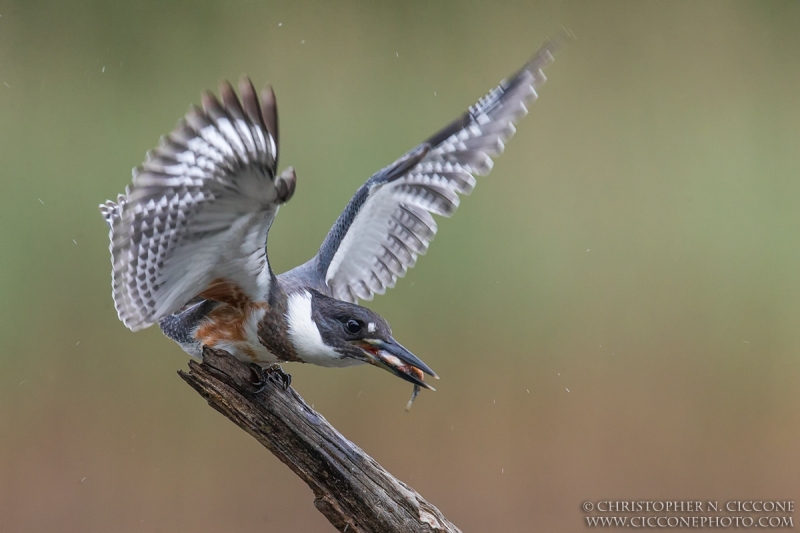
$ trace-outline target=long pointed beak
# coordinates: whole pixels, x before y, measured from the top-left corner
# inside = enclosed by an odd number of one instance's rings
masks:
[[[436,390],[423,380],[423,372],[437,379],[436,373],[412,353],[392,338],[388,341],[377,339],[364,339],[362,347],[368,355],[368,362],[382,368],[411,383],[432,390]]]

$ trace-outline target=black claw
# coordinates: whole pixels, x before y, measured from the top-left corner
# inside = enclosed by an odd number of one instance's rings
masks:
[[[254,389],[253,392],[254,394],[258,394],[262,392],[266,386],[267,381],[267,377],[263,368],[259,365],[255,363],[250,363],[248,366],[251,372],[250,383]]]
[[[291,384],[292,377],[289,373],[284,372],[281,366],[277,364],[272,364],[267,370],[267,376],[274,381],[280,385],[285,392]]]

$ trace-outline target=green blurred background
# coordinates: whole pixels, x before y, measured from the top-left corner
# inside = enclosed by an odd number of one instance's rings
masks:
[[[96,205],[124,190],[132,168],[206,88],[248,72],[258,84],[273,82],[281,115],[282,164],[298,169],[298,194],[281,212],[270,236],[270,257],[279,272],[309,258],[354,190],[374,172],[452,119],[514,69],[563,24],[579,36],[546,72],[550,80],[490,177],[484,178],[453,219],[441,221],[439,235],[427,256],[388,295],[368,304],[390,320],[397,338],[441,374],[437,393],[423,393],[409,415],[403,411],[411,387],[376,368],[333,370],[289,365],[297,390],[341,431],[467,531],[584,531],[583,500],[800,498],[800,276],[800,2],[263,2],[129,2],[0,1],[0,482],[0,532],[331,531],[312,505],[312,492],[255,441],[214,411],[175,375],[188,358],[155,328],[133,335],[118,322],[111,301],[106,229]]]

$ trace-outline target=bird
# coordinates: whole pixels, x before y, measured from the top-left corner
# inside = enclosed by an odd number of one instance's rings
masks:
[[[510,138],[546,80],[542,69],[554,61],[553,53],[573,35],[566,30],[549,39],[518,71],[502,82],[444,128],[369,178],[357,191],[336,220],[315,255],[305,263],[276,276],[267,255],[267,235],[280,206],[293,198],[298,177],[291,166],[279,172],[279,131],[275,93],[269,84],[258,95],[249,77],[240,79],[237,93],[228,81],[220,83],[219,98],[205,90],[201,107],[194,106],[132,172],[132,183],[116,199],[99,205],[109,229],[113,301],[120,321],[133,332],[156,324],[190,356],[201,359],[204,347],[225,350],[241,361],[262,369],[289,362],[309,363],[325,367],[377,366],[415,385],[408,408],[422,388],[432,389],[423,376],[438,378],[437,373],[395,339],[388,321],[361,304],[393,287],[426,251],[438,229],[433,215],[449,217],[476,185],[476,177],[487,175]]]

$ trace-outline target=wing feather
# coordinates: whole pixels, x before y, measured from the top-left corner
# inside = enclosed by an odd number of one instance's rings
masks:
[[[549,41],[516,73],[482,98],[459,118],[393,164],[374,175],[358,190],[327,236],[314,260],[317,274],[324,282],[333,296],[346,301],[369,300],[394,285],[427,249],[437,230],[437,225],[432,215],[451,216],[460,204],[459,196],[471,193],[476,183],[476,176],[488,175],[493,165],[492,158],[502,154],[506,143],[516,131],[515,124],[528,113],[528,107],[538,96],[537,90],[547,81],[542,69],[553,61],[553,52],[573,35],[565,30]]]
[[[265,299],[272,276],[266,254],[267,234],[280,204],[288,200],[294,189],[294,174],[276,176],[278,154],[276,109],[271,88],[267,91],[269,102],[259,103],[251,82],[244,78],[240,84],[241,101],[227,81],[220,86],[221,101],[208,91],[202,95],[202,108],[192,107],[173,132],[161,139],[158,147],[148,153],[143,164],[133,171],[133,185],[116,202],[108,201],[100,208],[110,227],[113,296],[120,320],[132,330],[145,328],[179,309],[220,279],[231,281],[252,300]]]

